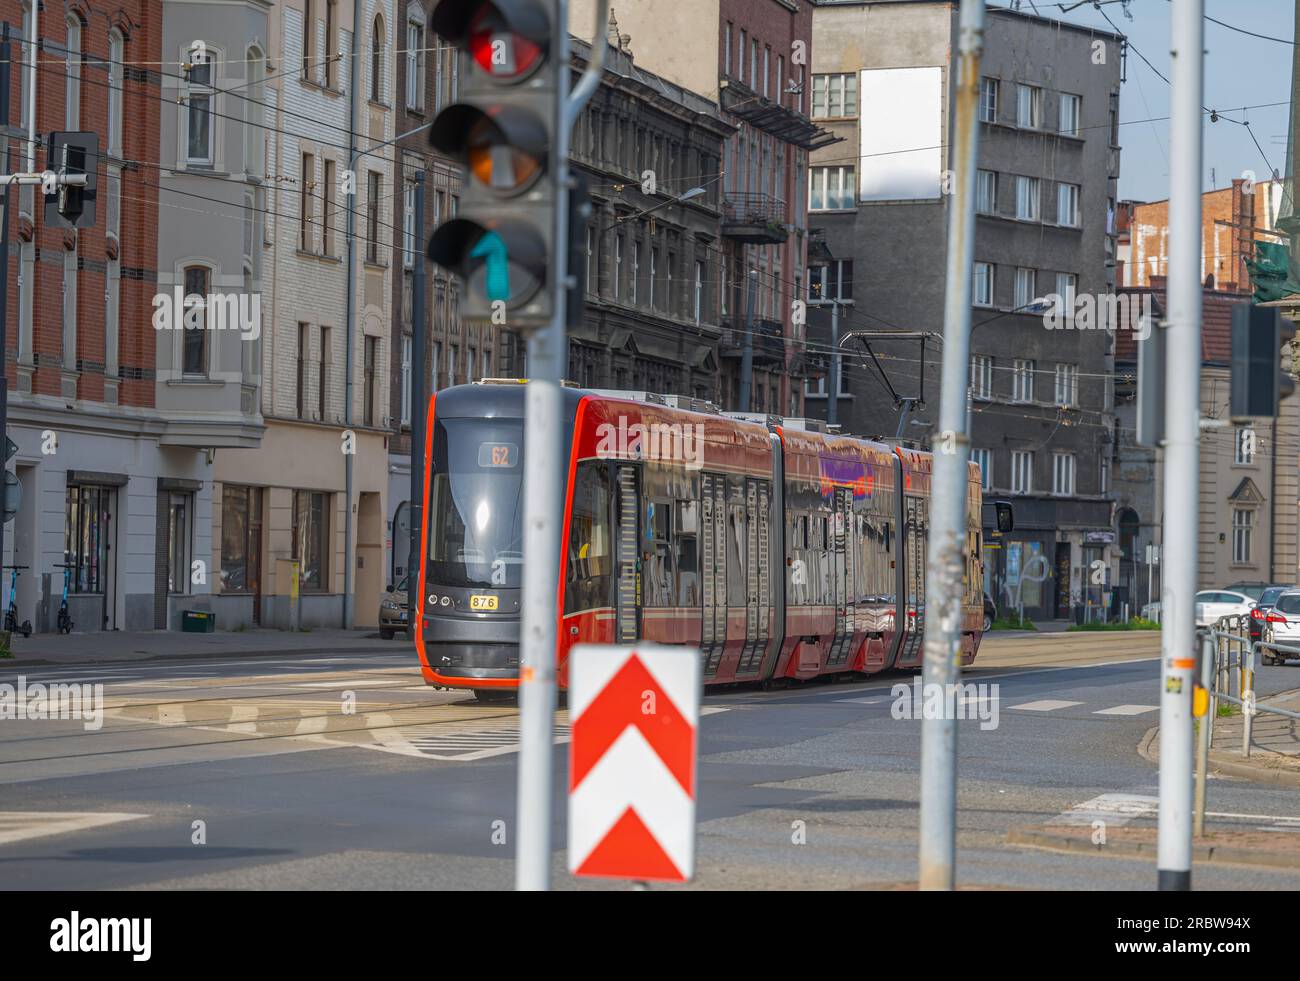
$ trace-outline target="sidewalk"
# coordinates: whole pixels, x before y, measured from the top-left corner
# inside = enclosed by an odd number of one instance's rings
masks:
[[[1244,718],[1237,706],[1232,706],[1236,714],[1218,717],[1214,724],[1210,760],[1212,770],[1227,776],[1235,776],[1258,781],[1300,787],[1300,720],[1263,713],[1256,714],[1253,721],[1250,754],[1246,756],[1243,749]],[[1272,706],[1300,713],[1300,689],[1260,699],[1259,706]]]
[[[216,657],[314,653],[358,653],[367,652],[399,654],[411,650],[411,644],[402,637],[384,642],[374,630],[315,629],[297,632],[258,629],[204,634],[161,631],[135,632],[92,632],[67,634],[34,634],[30,639],[15,634],[12,641],[13,658],[0,658],[0,669],[36,664],[95,664],[172,659],[190,660]]]

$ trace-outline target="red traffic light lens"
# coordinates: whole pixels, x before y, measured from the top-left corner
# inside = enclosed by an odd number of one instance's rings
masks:
[[[473,59],[483,71],[492,77],[507,81],[517,81],[527,76],[540,64],[544,53],[541,45],[511,31],[494,6],[489,4],[483,7],[472,19],[468,31],[468,46]]]

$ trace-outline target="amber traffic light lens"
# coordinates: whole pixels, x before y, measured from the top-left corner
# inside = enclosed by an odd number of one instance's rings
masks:
[[[481,69],[492,77],[508,81],[521,79],[533,71],[541,61],[543,53],[542,46],[511,31],[494,7],[488,3],[474,16],[469,26],[468,39],[470,53]]]
[[[474,124],[467,139],[467,161],[470,172],[484,186],[503,193],[517,193],[525,189],[535,181],[542,171],[542,162],[524,150],[503,142],[503,137],[498,127],[484,117]]]

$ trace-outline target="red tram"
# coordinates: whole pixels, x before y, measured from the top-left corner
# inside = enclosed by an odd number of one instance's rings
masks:
[[[565,388],[567,482],[558,617],[558,679],[566,685],[568,652],[575,643],[633,643],[640,640],[700,647],[705,684],[766,681],[917,667],[921,662],[931,454],[784,425],[765,426],[716,413],[691,411],[632,397]],[[524,384],[491,382],[446,389],[431,397],[426,428],[423,557],[411,608],[423,676],[428,684],[492,693],[518,686],[523,524]],[[970,464],[962,629],[963,664],[974,660],[982,630],[981,495],[978,465]]]

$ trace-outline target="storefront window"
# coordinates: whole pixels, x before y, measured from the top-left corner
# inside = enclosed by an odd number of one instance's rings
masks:
[[[108,558],[111,487],[92,485],[72,485],[67,488],[65,520],[65,562],[72,567],[70,591],[76,593],[104,593]]]
[[[223,488],[221,548],[221,587],[223,592],[237,592],[256,591],[258,583],[261,515],[261,488],[225,484]]]
[[[324,492],[295,491],[292,524],[292,558],[301,563],[300,588],[304,591],[325,591],[327,587],[327,547],[328,515],[326,507],[327,496]]]

